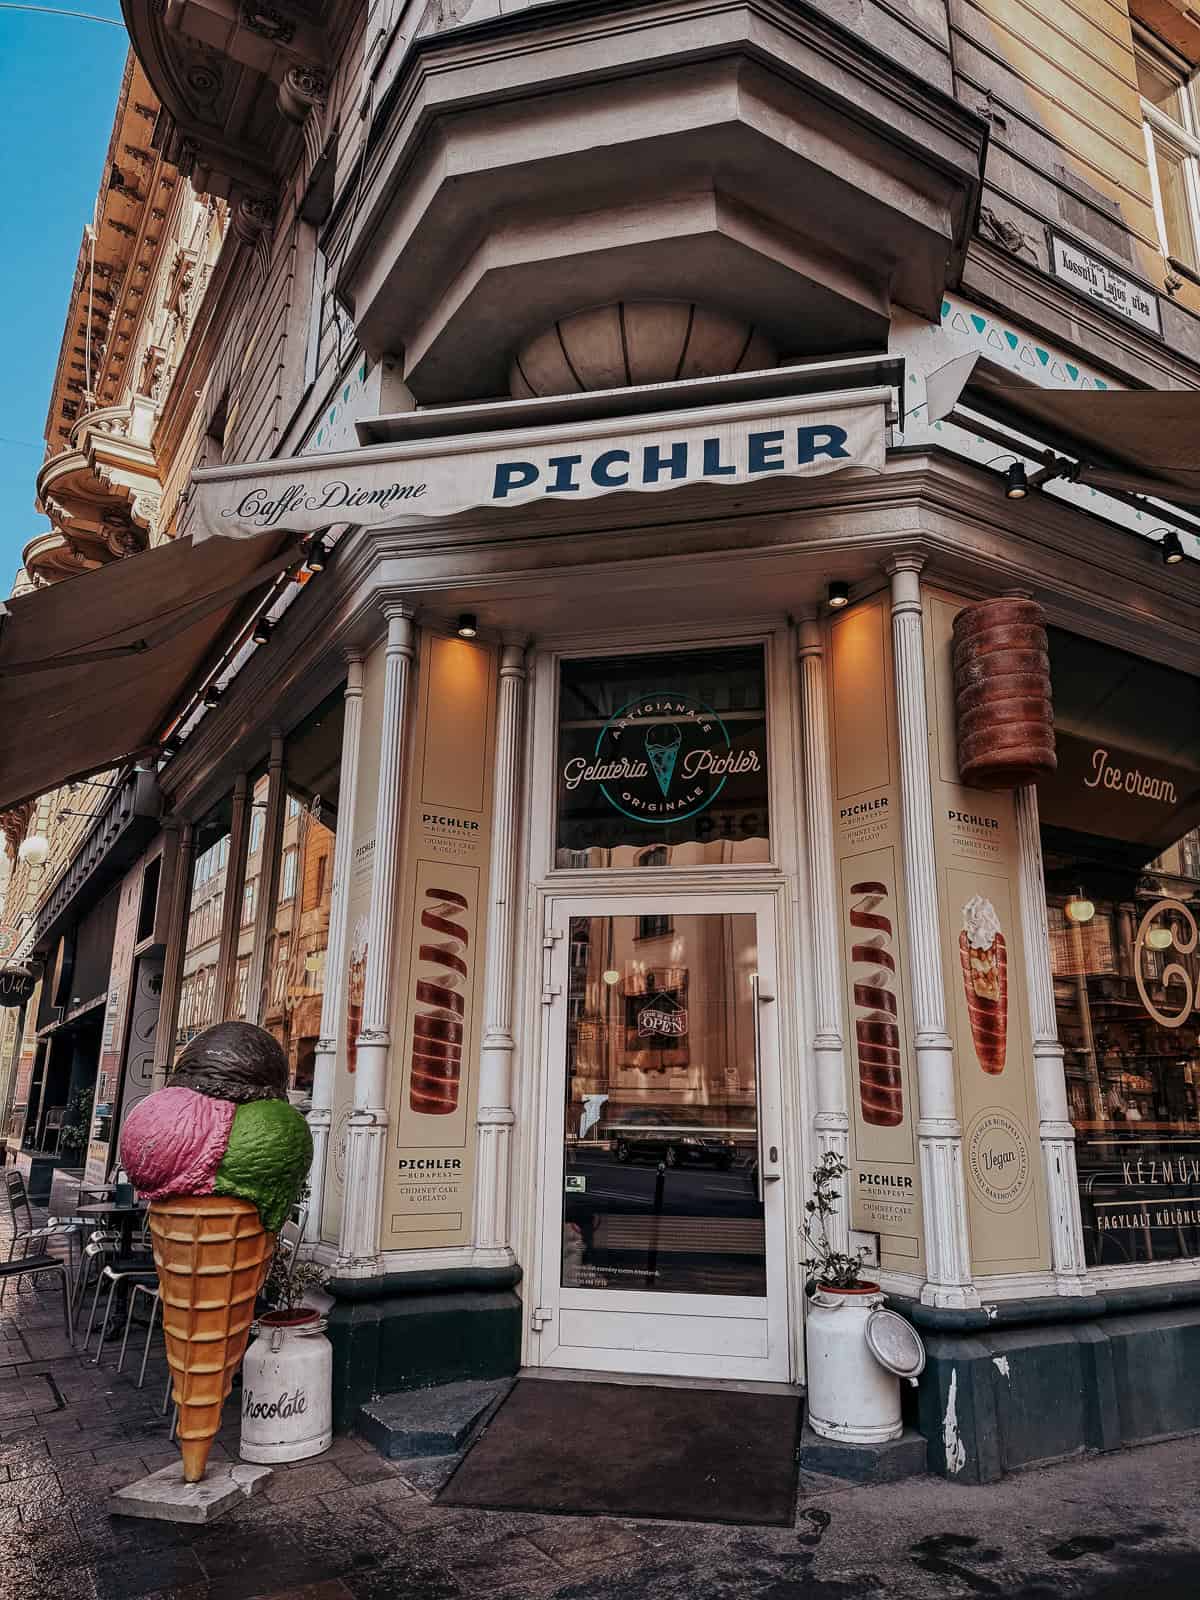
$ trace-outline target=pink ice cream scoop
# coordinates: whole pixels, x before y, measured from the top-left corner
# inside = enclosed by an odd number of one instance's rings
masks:
[[[174,1195],[205,1195],[213,1193],[217,1171],[226,1150],[237,1105],[231,1100],[217,1099],[184,1087],[168,1086],[143,1099],[127,1116],[120,1137],[120,1159],[139,1193],[152,1201]]]

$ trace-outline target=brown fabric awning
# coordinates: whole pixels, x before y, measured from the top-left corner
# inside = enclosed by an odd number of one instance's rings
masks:
[[[950,417],[956,403],[976,408],[1082,463],[1081,481],[1095,487],[1158,497],[1183,504],[1200,504],[1200,390],[1070,390],[1047,388],[1017,381],[1012,374],[976,355],[959,357],[927,379],[930,421]]]
[[[299,558],[296,544],[265,538],[238,544],[216,540],[196,546],[184,538],[3,603],[0,616],[0,809],[110,766],[160,741],[166,720],[188,684],[209,655],[245,594],[262,586]]]

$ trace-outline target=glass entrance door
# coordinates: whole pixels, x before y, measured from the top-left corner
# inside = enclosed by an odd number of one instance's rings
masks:
[[[536,1318],[543,1364],[634,1372],[786,1380],[789,1376],[785,1277],[781,1126],[775,990],[774,903],[768,896],[723,895],[552,902],[547,993],[548,1104],[543,1189],[543,1266]]]

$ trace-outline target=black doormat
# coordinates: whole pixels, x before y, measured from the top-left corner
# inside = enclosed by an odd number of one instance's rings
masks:
[[[800,1401],[797,1395],[529,1379],[520,1380],[440,1494],[439,1504],[564,1514],[613,1515],[710,1522],[791,1525],[794,1516]]]

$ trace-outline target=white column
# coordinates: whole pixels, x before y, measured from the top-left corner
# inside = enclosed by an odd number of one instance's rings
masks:
[[[885,565],[891,579],[894,662],[899,730],[899,754],[904,865],[919,1105],[918,1128],[926,1257],[926,1283],[922,1291],[922,1302],[941,1307],[974,1307],[980,1302],[971,1278],[961,1127],[958,1116],[952,1042],[947,1031],[939,921],[920,581],[922,557],[902,554]]]
[[[799,645],[803,767],[801,778],[806,820],[810,914],[815,962],[815,1030],[813,1041],[815,1081],[814,1148],[818,1160],[829,1151],[848,1161],[849,1136],[840,965],[840,909],[836,885],[823,629],[814,617],[799,623]],[[849,1249],[849,1196],[826,1227],[833,1249],[844,1252]]]
[[[1058,1040],[1053,980],[1049,956],[1049,937],[1036,787],[1020,788],[1015,794],[1020,866],[1020,903],[1026,975],[1032,1029],[1040,1139],[1047,1190],[1052,1265],[1059,1294],[1080,1295],[1088,1293],[1082,1223],[1076,1166],[1075,1133],[1068,1110],[1063,1048]]]
[[[485,986],[485,1009],[478,1098],[474,1230],[474,1261],[481,1266],[509,1266],[515,1259],[509,1240],[510,1141],[514,1116],[511,1105],[514,1046],[512,1015],[514,945],[520,906],[517,887],[523,709],[526,675],[523,647],[505,644],[501,657],[495,755],[495,776]]]
[[[402,776],[409,692],[416,644],[412,608],[390,601],[383,608],[388,623],[384,696],[366,968],[361,1027],[357,1043],[354,1106],[347,1129],[345,1198],[339,1246],[340,1276],[371,1276],[378,1270],[380,1220],[387,1147],[387,1076],[390,1047],[390,993],[397,892],[401,861]]]
[[[310,1194],[306,1238],[310,1243],[319,1243],[336,1072],[345,954],[345,934],[352,862],[363,685],[363,655],[357,651],[348,651],[338,803],[339,824],[335,841],[320,1031],[315,1051],[312,1102],[308,1118],[314,1149],[310,1178]]]

